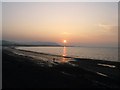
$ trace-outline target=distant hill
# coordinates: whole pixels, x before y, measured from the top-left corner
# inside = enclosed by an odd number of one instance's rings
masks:
[[[17,45],[17,43],[9,41],[3,40],[1,42],[0,40],[1,44],[1,45],[6,46]]]
[[[60,45],[54,42],[17,42],[18,44],[27,45]]]
[[[2,40],[2,45],[5,46],[11,46],[9,45],[13,46],[11,45],[20,46],[61,46],[57,43],[53,42],[16,42],[4,40]]]

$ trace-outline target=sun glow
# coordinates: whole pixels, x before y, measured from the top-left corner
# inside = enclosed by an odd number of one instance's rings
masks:
[[[67,43],[67,40],[62,41],[65,43]]]

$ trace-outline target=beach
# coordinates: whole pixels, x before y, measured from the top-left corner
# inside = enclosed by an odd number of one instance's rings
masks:
[[[2,79],[3,85],[3,89],[10,88],[65,88],[63,87],[70,88],[77,88],[75,87],[82,88],[120,88],[119,84],[120,82],[119,80],[120,76],[120,62],[104,61],[100,60],[96,60],[81,58],[77,58],[64,56],[54,55],[43,53],[33,52],[31,51],[19,50],[13,47],[3,47],[2,54],[3,61],[2,64],[2,69],[3,81]]]

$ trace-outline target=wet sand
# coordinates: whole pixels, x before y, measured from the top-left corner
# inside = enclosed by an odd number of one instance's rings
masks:
[[[3,57],[3,89],[10,88],[62,88],[66,87],[71,88],[71,87],[88,88],[120,88],[119,83],[120,67],[120,63],[116,62],[103,61],[95,60],[84,59],[69,57],[65,57],[53,55],[42,53],[36,53],[31,51],[19,50],[18,50],[14,48],[4,48],[2,53]]]

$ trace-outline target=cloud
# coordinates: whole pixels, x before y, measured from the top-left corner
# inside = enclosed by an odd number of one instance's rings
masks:
[[[118,26],[117,25],[113,25],[103,24],[98,24],[99,29],[105,32],[109,32],[116,33],[118,30]]]
[[[101,28],[108,30],[112,29],[111,28],[111,25],[99,24],[98,26]]]

